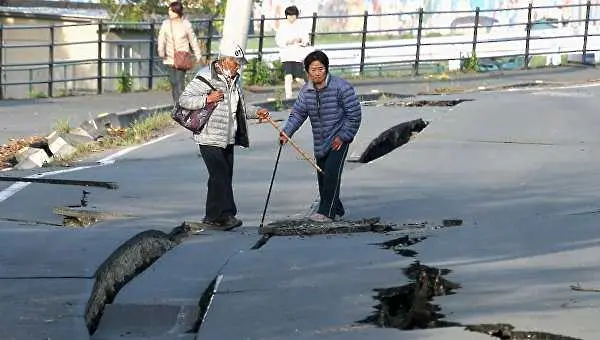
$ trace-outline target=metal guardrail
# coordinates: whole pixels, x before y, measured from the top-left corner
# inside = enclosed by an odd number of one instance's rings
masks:
[[[534,11],[553,8],[555,6],[529,6],[520,8],[443,12],[429,12],[422,9],[414,12],[371,14],[367,12],[357,15],[333,16],[320,16],[315,12],[312,16],[298,18],[310,21],[311,25],[310,38],[312,46],[330,53],[332,68],[350,68],[362,75],[369,69],[386,70],[409,68],[413,75],[420,74],[424,65],[460,60],[472,55],[480,57],[523,57],[523,68],[528,68],[530,57],[537,55],[581,53],[583,58],[590,51],[596,52],[600,41],[600,35],[590,31],[590,25],[595,25],[600,19],[591,18],[591,14],[598,5],[589,1],[584,4],[565,5],[561,8],[579,8],[584,14],[583,18],[569,20],[569,25],[578,27],[578,32],[573,28],[569,34],[552,35],[551,33],[565,33],[564,29],[549,29],[545,33],[535,28],[541,23],[534,20]],[[0,25],[0,39],[3,43],[0,47],[0,99],[4,99],[6,90],[15,86],[27,86],[31,94],[35,85],[46,84],[46,96],[53,97],[57,86],[66,92],[76,87],[75,83],[83,81],[95,81],[95,86],[87,85],[98,94],[105,92],[106,80],[113,80],[122,77],[111,68],[132,70],[135,64],[138,71],[129,73],[131,78],[147,89],[155,88],[156,80],[167,76],[156,53],[157,43],[156,39],[159,23],[109,23],[101,21],[93,23],[41,25]],[[203,46],[203,57],[209,60],[215,56],[215,45],[221,38],[216,29],[223,23],[223,18],[210,18],[192,21]],[[265,48],[265,40],[273,38],[274,34],[267,32],[264,24],[282,18],[267,18],[263,16],[254,20],[258,27],[258,32],[247,37],[257,40],[257,48],[247,50],[249,57],[264,61],[271,61],[277,58],[278,48]],[[369,29],[369,20],[389,16],[413,16],[417,26],[392,29]],[[424,25],[426,17],[443,14],[456,14],[473,17],[473,25],[432,27]],[[345,20],[350,18],[362,20],[362,29],[339,32],[319,32],[317,28],[320,20]],[[527,21],[487,25],[481,24],[480,17],[505,11],[526,11]],[[47,32],[47,43],[11,43],[6,38],[10,31],[41,30]],[[38,62],[6,61],[15,50],[31,49],[47,49],[47,57]],[[57,41],[57,30],[85,29],[94,28],[96,37],[81,41]],[[89,58],[74,59],[56,58],[57,51],[67,46],[76,46],[80,49],[87,49]],[[110,53],[115,45],[136,46],[138,57],[132,55],[115,57]],[[356,42],[319,44],[318,39],[334,35],[355,36]],[[473,31],[470,35],[434,36],[433,32],[456,29]],[[135,32],[133,39],[109,39],[109,32]],[[8,81],[10,72],[28,72],[27,78],[17,81]],[[482,29],[502,30],[513,31],[499,34],[481,32]],[[397,38],[383,41],[371,38],[379,35]],[[76,70],[84,65],[87,70],[78,76]],[[46,74],[38,78],[37,73]]]

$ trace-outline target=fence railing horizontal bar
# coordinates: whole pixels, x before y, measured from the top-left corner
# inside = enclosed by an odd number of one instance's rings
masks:
[[[52,44],[48,43],[46,44],[6,44],[2,45],[3,50],[4,49],[23,48],[48,48],[52,46]]]
[[[90,22],[92,23],[55,23],[53,26],[53,27],[58,28],[83,27],[89,26],[96,27],[99,25],[96,23]]]
[[[124,45],[131,44],[146,43],[150,43],[153,41],[150,39],[134,39],[114,40],[104,40],[104,38],[101,42],[109,45],[114,44]],[[97,39],[96,43],[100,42]],[[157,41],[154,42],[157,43]]]
[[[68,42],[57,42],[53,44],[55,47],[66,46],[76,45],[91,44],[96,44],[99,42],[96,40],[92,41],[91,39],[90,41],[86,41]]]
[[[80,60],[71,60],[63,61],[57,60],[52,64],[60,66],[67,65],[67,66],[72,65],[74,66],[94,63],[97,63],[97,59],[84,59]],[[5,68],[20,67],[24,67],[26,71],[28,67],[41,66],[49,67],[49,61],[47,62],[23,63],[17,63],[3,64],[2,67]],[[13,70],[4,70],[7,71],[15,71]]]

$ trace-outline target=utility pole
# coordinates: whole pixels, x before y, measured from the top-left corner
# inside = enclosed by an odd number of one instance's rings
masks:
[[[237,43],[244,51],[246,47],[249,27],[249,23],[254,0],[228,0],[226,5],[225,16],[224,20],[222,41],[233,42]]]

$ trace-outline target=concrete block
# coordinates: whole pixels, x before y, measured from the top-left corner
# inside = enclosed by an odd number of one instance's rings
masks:
[[[25,147],[17,152],[15,156],[18,162],[14,169],[26,170],[24,169],[31,169],[41,167],[46,163],[50,162],[50,159],[46,152],[42,149],[31,148],[29,147]]]
[[[76,151],[76,148],[67,141],[63,137],[59,135],[55,135],[50,139],[48,141],[49,147],[52,152],[55,156],[64,157],[70,155]]]

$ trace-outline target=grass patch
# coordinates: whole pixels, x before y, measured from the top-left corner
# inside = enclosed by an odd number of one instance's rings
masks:
[[[168,129],[175,126],[175,122],[171,119],[170,112],[162,112],[150,116],[145,119],[133,122],[129,128],[109,129],[107,135],[97,140],[77,145],[74,153],[64,157],[57,157],[55,161],[57,164],[66,165],[97,152],[105,151],[117,148],[135,145],[143,143],[160,136]]]
[[[70,125],[70,123],[68,119],[61,119],[57,121],[54,126],[54,130],[58,132],[59,133],[70,133],[72,129]]]
[[[33,90],[31,92],[30,90],[29,97],[32,99],[41,99],[48,98],[47,94],[45,92]]]

